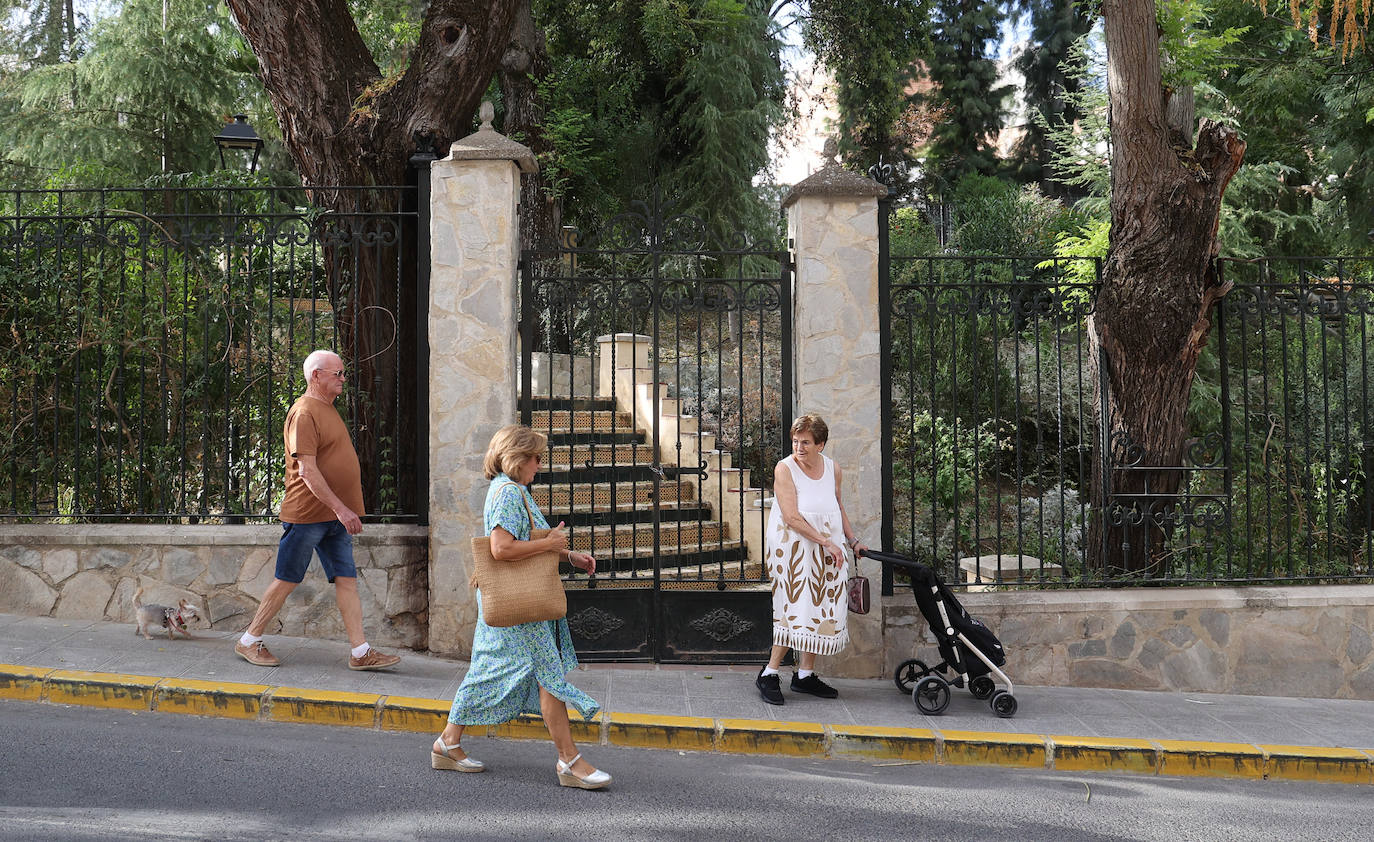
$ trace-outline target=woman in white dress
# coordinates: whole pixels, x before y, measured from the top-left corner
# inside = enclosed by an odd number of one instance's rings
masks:
[[[823,698],[837,698],[838,692],[814,673],[816,654],[835,655],[848,644],[846,587],[849,565],[855,553],[864,548],[852,528],[841,501],[841,469],[823,453],[828,437],[828,427],[818,415],[808,414],[797,418],[790,428],[792,455],[778,462],[774,475],[774,500],[767,527],[765,566],[771,581],[773,604],[773,644],[769,663],[759,671],[755,682],[766,703],[783,705],[779,669],[789,648],[797,653],[797,669],[790,682],[790,690]]]

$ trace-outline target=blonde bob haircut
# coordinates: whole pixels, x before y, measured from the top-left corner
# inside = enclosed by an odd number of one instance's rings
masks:
[[[790,435],[795,437],[800,433],[810,432],[816,445],[824,445],[828,439],[828,427],[826,423],[819,415],[812,413],[807,413],[795,419],[790,428]]]
[[[547,436],[520,424],[512,424],[499,429],[489,443],[483,463],[484,475],[489,480],[502,473],[511,475],[520,463],[531,456],[543,453],[547,444]]]

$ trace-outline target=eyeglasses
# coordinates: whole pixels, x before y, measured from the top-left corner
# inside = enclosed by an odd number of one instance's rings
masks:
[[[325,374],[330,374],[341,379],[346,379],[346,369],[340,369],[338,370],[323,370]]]

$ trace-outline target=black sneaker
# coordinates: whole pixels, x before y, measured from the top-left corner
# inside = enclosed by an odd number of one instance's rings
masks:
[[[790,685],[790,689],[795,692],[808,694],[827,699],[837,698],[838,691],[821,680],[813,673],[805,678],[799,678],[794,672]]]
[[[776,674],[764,676],[762,667],[756,679],[756,684],[764,701],[773,705],[783,705],[785,701],[780,688],[780,676]]]

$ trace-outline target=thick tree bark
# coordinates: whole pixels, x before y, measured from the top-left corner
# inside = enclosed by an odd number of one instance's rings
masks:
[[[528,147],[538,159],[553,148],[544,132],[544,107],[538,93],[538,83],[548,75],[550,66],[542,31],[535,24],[530,0],[520,0],[509,44],[502,58],[498,76],[505,110],[503,126],[504,133]],[[543,168],[522,178],[520,201],[520,242],[522,250],[553,248],[557,246],[561,223],[560,207],[548,194]]]
[[[1171,143],[1166,93],[1162,88],[1154,0],[1104,0],[1103,11],[1107,47],[1112,149],[1111,241],[1091,327],[1094,361],[1100,364],[1098,386],[1106,450],[1098,449],[1092,474],[1094,517],[1088,538],[1094,558],[1105,571],[1158,572],[1166,547],[1165,523],[1174,511],[1188,433],[1185,417],[1198,356],[1207,338],[1211,308],[1227,290],[1217,285],[1212,269],[1222,195],[1243,159],[1245,144],[1233,129],[1203,120],[1195,149]]]
[[[346,0],[226,0],[238,26],[258,60],[260,76],[282,130],[283,138],[314,204],[335,213],[321,221],[325,226],[366,226],[368,217],[393,200],[379,192],[334,190],[335,186],[377,187],[405,184],[407,163],[419,137],[431,138],[440,156],[471,128],[473,114],[507,46],[518,0],[431,0],[409,67],[399,78],[383,80],[357,29]],[[398,266],[413,265],[413,260],[396,259],[406,240],[371,245],[364,256],[332,245],[325,248],[340,349],[352,368],[361,401],[359,429],[355,430],[360,454],[373,454],[378,437],[396,435],[400,462],[384,469],[403,476],[422,456],[411,425],[424,408],[416,406],[415,331],[405,328],[417,315],[414,273],[397,273]],[[364,488],[373,491],[383,467],[364,459]],[[393,373],[379,358],[399,353],[400,362]],[[402,511],[413,511],[402,499]]]

